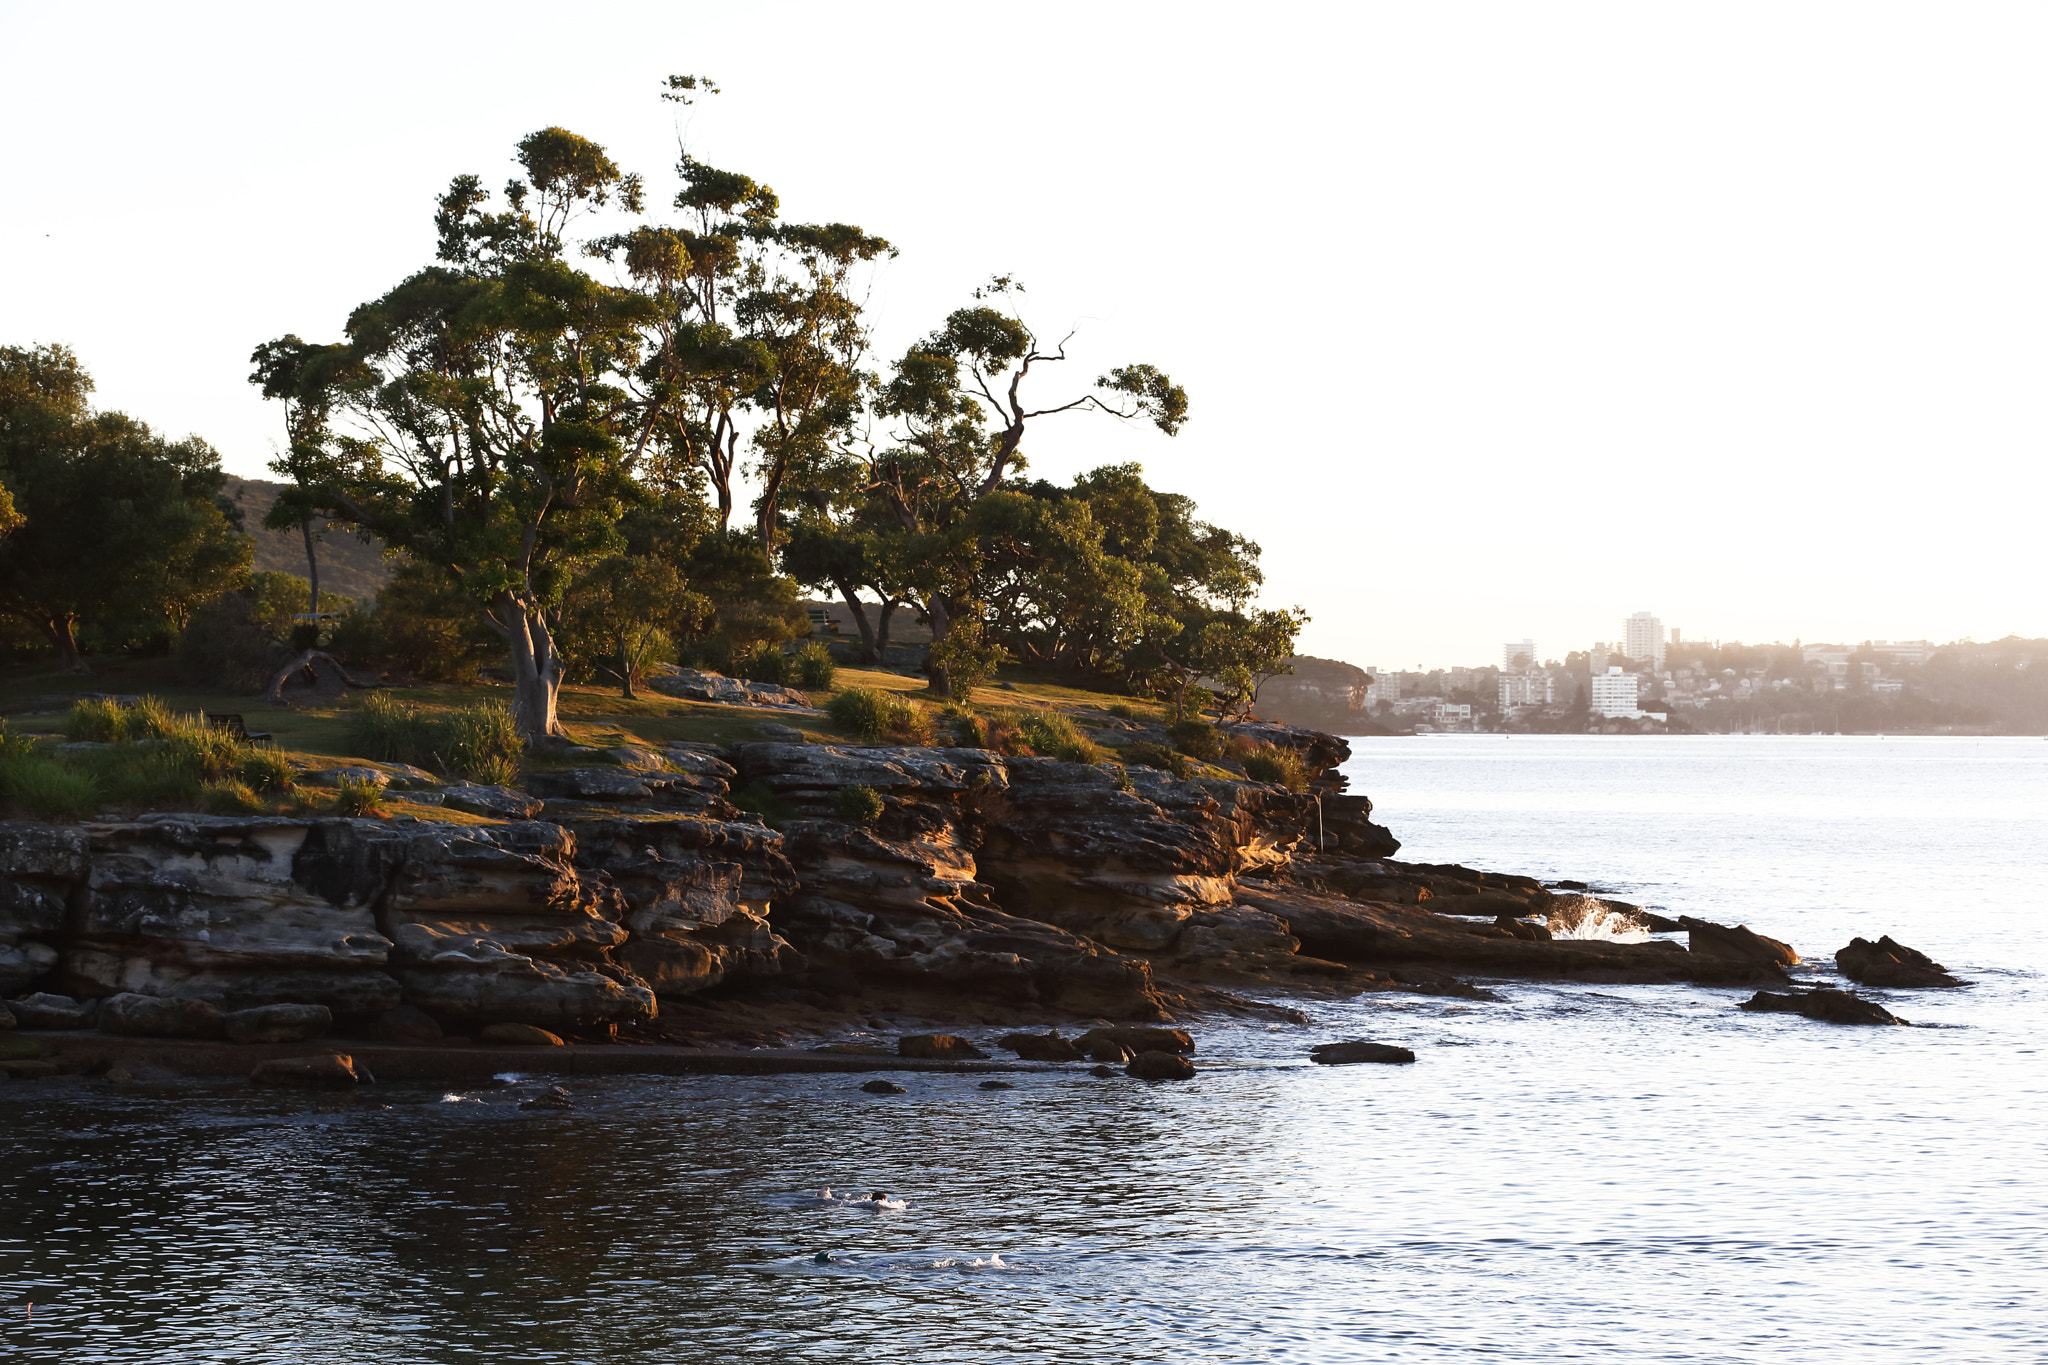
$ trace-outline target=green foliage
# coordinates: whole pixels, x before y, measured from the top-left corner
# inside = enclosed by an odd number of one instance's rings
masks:
[[[623,696],[632,697],[648,660],[671,656],[678,636],[695,632],[714,615],[712,603],[694,591],[671,563],[655,555],[620,554],[609,557],[580,576],[568,597],[561,649],[567,669],[580,676],[602,671],[619,679]]]
[[[974,688],[982,685],[1009,656],[1007,649],[989,633],[980,619],[970,614],[954,619],[944,638],[935,640],[929,648],[928,657],[931,664],[943,671],[952,694],[963,699],[970,698]]]
[[[433,738],[430,727],[418,707],[387,692],[371,690],[348,715],[347,734],[350,752],[377,761],[411,763],[431,746]]]
[[[874,788],[861,785],[850,785],[839,788],[834,794],[833,807],[835,813],[840,819],[856,825],[871,825],[880,818],[884,810],[884,800]]]
[[[1128,721],[1149,721],[1156,720],[1156,715],[1148,709],[1142,709],[1127,703],[1114,703],[1105,708],[1107,714]]]
[[[273,748],[251,747],[239,760],[236,771],[236,777],[256,792],[273,793],[286,793],[292,790],[298,774],[290,761]]]
[[[50,821],[76,820],[94,813],[102,803],[99,785],[92,773],[36,751],[32,746],[9,745],[0,750],[0,799],[13,809]]]
[[[75,702],[66,719],[65,736],[71,742],[117,743],[127,738],[128,708],[115,699],[86,698]]]
[[[265,804],[248,783],[233,778],[205,783],[202,794],[202,801],[208,811],[218,814],[230,815],[251,813],[265,809]]]
[[[1023,737],[1035,753],[1074,763],[1091,764],[1101,761],[1104,756],[1103,750],[1083,735],[1067,715],[1056,712],[1033,712],[1021,718],[1020,729]]]
[[[450,772],[483,783],[505,785],[517,777],[519,758],[525,747],[514,717],[505,707],[485,702],[458,710],[437,722],[433,729],[438,754]]]
[[[481,665],[503,648],[501,642],[489,631],[477,605],[445,571],[415,561],[402,564],[379,593],[372,613],[349,613],[330,635],[336,651],[352,661],[386,660],[425,681],[473,682]]]
[[[1011,756],[1029,753],[1031,748],[1015,716],[1006,714],[977,717],[970,713],[962,713],[955,722],[956,744],[962,747],[977,748]]]
[[[1309,773],[1302,758],[1293,750],[1261,742],[1232,744],[1232,749],[1250,779],[1257,781],[1280,784],[1294,791],[1306,790]]]
[[[829,648],[822,643],[813,641],[802,646],[792,658],[790,680],[795,686],[808,691],[823,691],[833,687],[836,676],[836,667]]]
[[[382,817],[385,813],[382,790],[373,782],[356,779],[342,779],[336,787],[335,813],[347,817]]]
[[[827,701],[825,709],[828,717],[836,726],[848,731],[864,742],[875,743],[887,739],[899,744],[916,745],[930,743],[934,732],[934,721],[929,711],[897,694],[866,688],[845,688]]]
[[[789,661],[780,645],[764,641],[757,641],[734,652],[730,666],[732,675],[751,681],[781,685],[788,681]]]
[[[175,651],[179,675],[191,684],[243,693],[257,693],[265,685],[277,638],[256,615],[254,592],[237,588],[198,608],[179,635]]]
[[[794,817],[795,811],[785,800],[759,782],[745,784],[731,791],[727,799],[738,810],[760,814],[769,825],[779,827]]]
[[[1192,775],[1193,769],[1187,757],[1162,745],[1146,742],[1129,745],[1122,750],[1120,755],[1129,765],[1144,766],[1168,772],[1177,778],[1185,780]]]
[[[1226,746],[1223,737],[1216,727],[1199,719],[1187,719],[1170,726],[1167,733],[1172,746],[1180,752],[1204,762],[1213,762],[1224,756]]]

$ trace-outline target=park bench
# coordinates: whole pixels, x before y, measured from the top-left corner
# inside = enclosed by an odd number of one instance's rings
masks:
[[[247,728],[242,713],[205,713],[206,722],[214,729],[227,732],[239,742],[255,745],[275,745],[273,734],[265,732],[250,732]]]

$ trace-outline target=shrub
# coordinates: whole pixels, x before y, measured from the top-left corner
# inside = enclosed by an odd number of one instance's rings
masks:
[[[1074,763],[1092,764],[1104,758],[1103,750],[1087,738],[1066,714],[1054,712],[1035,712],[1021,719],[1020,728],[1024,739],[1036,753]]]
[[[825,709],[832,722],[866,742],[877,742],[885,738],[907,745],[927,744],[931,741],[935,729],[934,718],[928,709],[897,694],[864,687],[842,689],[828,700]]]
[[[67,740],[74,742],[117,743],[127,738],[127,708],[116,699],[88,699],[75,702],[66,720],[65,733]]]
[[[519,756],[524,748],[514,717],[506,707],[483,701],[455,712],[435,726],[436,751],[449,771],[488,784],[509,784],[517,776]]]
[[[1225,744],[1222,736],[1215,726],[1199,719],[1186,719],[1169,727],[1168,736],[1174,748],[1203,762],[1212,762],[1225,756]]]
[[[792,660],[791,676],[796,686],[808,690],[826,690],[833,686],[836,676],[836,666],[829,649],[821,642],[810,642],[799,649]]]
[[[350,751],[377,761],[413,763],[431,744],[430,728],[417,707],[387,692],[371,691],[349,715],[347,735]]]
[[[955,724],[955,744],[959,747],[984,749],[1009,756],[1024,754],[1031,751],[1022,731],[1014,716],[996,715],[977,717],[969,713],[962,713]]]
[[[337,786],[335,809],[339,815],[353,817],[382,817],[384,812],[381,789],[373,782],[355,779],[342,779]]]
[[[833,799],[833,809],[840,819],[858,825],[872,825],[884,812],[884,801],[876,789],[861,785],[850,785],[837,789]]]
[[[728,797],[729,802],[740,811],[759,813],[771,826],[780,826],[793,817],[794,811],[785,800],[759,782],[745,784],[732,790]]]
[[[205,784],[202,795],[205,806],[214,813],[228,815],[250,813],[264,809],[264,805],[250,785],[242,781],[231,778]]]
[[[191,726],[205,726],[203,714],[180,718],[166,704],[154,696],[143,695],[127,708],[125,731],[127,739],[161,738]]]
[[[101,802],[100,787],[93,774],[36,751],[33,746],[10,742],[0,752],[0,799],[25,812],[51,821],[78,819],[96,811]]]
[[[787,682],[789,674],[789,661],[779,644],[763,641],[748,646],[734,654],[732,662],[732,674],[750,681],[781,685]]]
[[[1177,778],[1185,780],[1191,775],[1192,769],[1187,758],[1162,745],[1151,743],[1139,743],[1126,746],[1120,753],[1127,764],[1153,768],[1170,773]]]
[[[254,693],[262,687],[277,633],[262,621],[258,605],[259,590],[252,587],[228,592],[197,609],[178,635],[175,651],[178,674],[188,683],[243,693]]]
[[[294,786],[297,771],[284,756],[273,749],[252,749],[241,757],[236,769],[236,777],[257,792],[287,792]]]
[[[1275,783],[1285,786],[1291,790],[1300,791],[1306,787],[1308,774],[1306,766],[1300,756],[1292,750],[1268,744],[1259,744],[1248,748],[1239,757],[1247,777],[1257,781]]]

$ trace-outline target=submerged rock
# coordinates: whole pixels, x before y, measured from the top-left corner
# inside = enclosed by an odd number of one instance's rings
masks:
[[[1016,1088],[1013,1083],[999,1080],[985,1080],[980,1083],[978,1088],[985,1090],[1008,1090]]]
[[[1754,997],[1739,1006],[1744,1010],[1760,1012],[1792,1012],[1815,1020],[1848,1025],[1904,1025],[1908,1023],[1876,1003],[1840,990],[1825,988],[1808,992],[1790,993],[1757,992]]]
[[[1836,967],[1846,976],[1862,985],[1896,988],[1953,987],[1968,984],[1948,973],[1947,969],[1924,954],[1898,943],[1889,936],[1884,936],[1874,943],[1859,937],[1835,953]]]
[[[550,1110],[571,1110],[575,1107],[572,1097],[560,1085],[551,1085],[544,1091],[521,1102],[519,1107],[523,1109]]]
[[[1090,1068],[1088,1074],[1099,1079],[1115,1078],[1120,1074],[1113,1066],[1102,1064]]]
[[[989,1055],[964,1039],[944,1034],[925,1034],[901,1037],[898,1043],[898,1055],[909,1058],[953,1061],[986,1059]]]
[[[260,1063],[250,1072],[249,1081],[258,1085],[305,1088],[346,1088],[369,1083],[374,1079],[366,1068],[358,1065],[348,1054],[328,1053],[306,1057],[268,1060]]]
[[[906,1088],[896,1083],[880,1079],[875,1079],[863,1084],[860,1089],[865,1092],[878,1095],[907,1093]]]
[[[1344,1065],[1368,1063],[1409,1064],[1417,1061],[1414,1052],[1407,1048],[1359,1040],[1319,1045],[1311,1049],[1311,1059],[1319,1065]]]

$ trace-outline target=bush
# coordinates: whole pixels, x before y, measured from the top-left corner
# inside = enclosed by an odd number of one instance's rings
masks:
[[[728,800],[737,810],[760,814],[769,825],[779,827],[795,815],[788,802],[760,783],[756,782],[741,785],[730,792]]]
[[[799,649],[792,660],[791,675],[795,685],[806,690],[822,691],[833,687],[836,676],[836,666],[829,649],[821,642],[810,642]]]
[[[24,812],[48,820],[74,820],[94,813],[101,803],[100,787],[93,774],[36,751],[32,745],[11,740],[0,748],[0,800]]]
[[[837,789],[833,799],[833,809],[840,819],[858,825],[872,825],[884,812],[884,801],[875,789],[861,785],[850,785]]]
[[[984,749],[1008,756],[1020,755],[1030,751],[1030,747],[1014,717],[1008,716],[977,717],[964,713],[955,724],[956,746]]]
[[[203,790],[203,800],[208,810],[218,814],[229,815],[251,813],[264,809],[264,804],[248,784],[237,779],[225,779],[220,781],[207,783]]]
[[[350,750],[355,754],[378,761],[413,763],[431,747],[432,737],[427,723],[417,707],[387,692],[371,691],[349,716],[347,734]]]
[[[236,770],[236,777],[257,792],[289,792],[294,785],[297,774],[292,764],[275,749],[251,749],[241,758]]]
[[[1114,703],[1105,708],[1109,715],[1128,721],[1153,721],[1157,719],[1157,715],[1149,709],[1142,709],[1129,703]]]
[[[342,779],[337,786],[335,809],[339,815],[353,817],[381,817],[384,813],[381,789],[373,782],[354,779]]]
[[[67,717],[65,731],[66,739],[72,742],[117,743],[126,739],[127,708],[121,702],[110,699],[83,699],[75,703]]]
[[[483,701],[453,713],[435,726],[438,753],[449,772],[490,784],[507,785],[517,777],[519,757],[524,747],[512,713],[502,706]]]
[[[750,681],[780,685],[787,683],[789,672],[789,661],[779,644],[763,641],[747,646],[733,655],[732,674]]]
[[[1240,754],[1240,760],[1248,778],[1262,782],[1277,783],[1295,791],[1303,790],[1307,785],[1308,772],[1305,764],[1299,755],[1292,750],[1264,743],[1246,747]]]
[[[256,588],[228,592],[199,608],[178,634],[175,652],[178,674],[188,683],[243,693],[256,693],[265,684],[277,635],[261,618]]]
[[[825,708],[829,720],[865,742],[874,743],[886,738],[907,745],[930,744],[934,731],[934,720],[929,710],[897,694],[864,687],[843,689],[828,700]]]
[[[1103,750],[1082,734],[1069,716],[1055,712],[1034,712],[1022,719],[1019,727],[1025,740],[1036,753],[1073,763],[1090,764],[1101,761],[1104,756]]]
[[[1169,727],[1168,736],[1174,748],[1204,762],[1214,762],[1224,756],[1226,748],[1222,735],[1213,725],[1198,719],[1186,719]]]
[[[1139,743],[1126,746],[1121,752],[1121,756],[1128,765],[1145,766],[1171,773],[1175,777],[1184,780],[1191,776],[1192,768],[1187,758],[1162,745],[1151,743]]]

